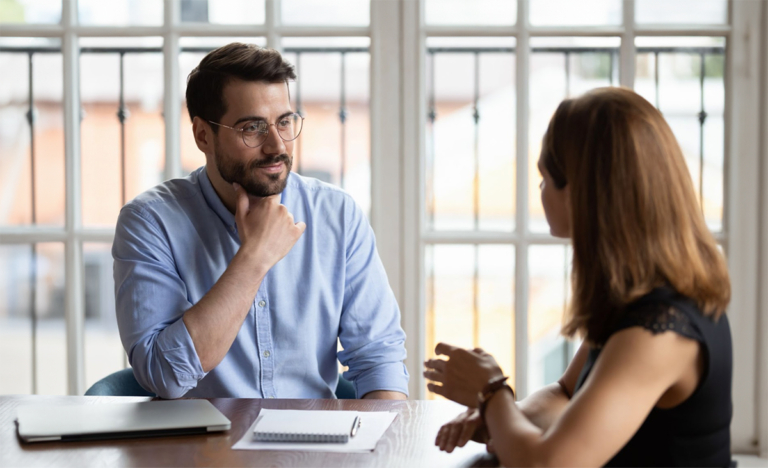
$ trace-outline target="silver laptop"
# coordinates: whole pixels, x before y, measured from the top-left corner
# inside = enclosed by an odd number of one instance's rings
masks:
[[[232,423],[207,400],[163,400],[158,401],[115,403],[31,404],[19,406],[17,413],[18,431],[20,438],[26,442],[92,440],[205,433],[230,429]]]

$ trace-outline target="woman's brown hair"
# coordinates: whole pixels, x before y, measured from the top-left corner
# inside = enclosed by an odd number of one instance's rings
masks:
[[[571,235],[574,252],[572,278],[573,296],[563,329],[565,336],[580,334],[590,343],[596,345],[604,344],[627,305],[659,286],[668,286],[695,301],[704,314],[716,320],[723,313],[730,299],[730,282],[726,263],[705,223],[682,152],[670,128],[658,110],[635,92],[622,88],[599,88],[577,98],[563,101],[552,118],[542,144],[541,161],[559,189],[570,186]]]

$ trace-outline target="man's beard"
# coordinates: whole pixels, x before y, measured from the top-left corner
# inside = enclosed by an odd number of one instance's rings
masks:
[[[258,197],[267,197],[281,193],[286,187],[288,176],[292,167],[292,157],[286,154],[279,155],[249,162],[238,162],[226,154],[215,144],[215,158],[216,166],[223,180],[231,184],[236,182],[250,195]],[[254,174],[259,168],[274,165],[280,162],[284,163],[287,169],[286,173],[266,174],[267,181],[260,181]]]

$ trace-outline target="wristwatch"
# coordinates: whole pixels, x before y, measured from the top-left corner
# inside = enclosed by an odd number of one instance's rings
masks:
[[[485,423],[484,413],[490,399],[501,389],[508,389],[512,394],[514,400],[515,398],[515,394],[514,390],[506,381],[508,380],[509,376],[500,376],[491,379],[478,394],[478,410],[484,425]]]

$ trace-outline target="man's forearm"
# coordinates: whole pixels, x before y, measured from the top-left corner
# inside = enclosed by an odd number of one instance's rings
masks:
[[[258,291],[266,272],[259,271],[258,262],[242,250],[237,253],[224,273],[206,295],[195,305],[185,312],[183,319],[194,344],[195,349],[204,371],[208,372],[217,366],[228,352],[237,335]]]
[[[407,396],[401,392],[393,391],[385,391],[382,390],[378,391],[374,391],[370,392],[363,396],[363,399],[375,399],[398,400],[406,400]]]

